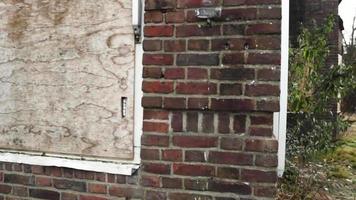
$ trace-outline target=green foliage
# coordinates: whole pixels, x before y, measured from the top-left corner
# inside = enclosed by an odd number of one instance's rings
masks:
[[[289,125],[287,135],[287,156],[290,158],[299,157],[303,160],[309,156],[332,147],[333,134],[336,131],[342,131],[346,129],[347,125],[339,116],[335,115],[329,111],[330,102],[334,102],[342,98],[351,91],[356,89],[355,81],[355,77],[352,72],[353,68],[349,65],[343,65],[331,66],[327,68],[326,63],[329,53],[329,49],[328,38],[335,24],[334,17],[330,16],[324,25],[319,27],[303,28],[298,39],[298,47],[290,49],[289,98],[289,111],[296,114],[288,119]]]
[[[317,105],[316,87],[320,86],[320,69],[325,66],[327,56],[329,52],[327,41],[328,34],[331,32],[334,23],[332,18],[330,18],[324,27],[313,28],[311,29],[303,28],[299,37],[298,38],[298,47],[290,49],[290,54],[289,93],[289,110],[293,112],[312,112],[322,106]]]
[[[287,158],[295,161],[302,162],[321,151],[327,150],[333,147],[332,139],[332,134],[335,129],[335,122],[331,120],[324,120],[328,117],[324,116],[318,116],[312,113],[299,113],[295,114],[289,114],[288,120],[287,141],[287,148],[286,152]]]
[[[334,26],[334,17],[329,17],[325,25],[321,27],[307,28],[303,28],[299,37],[298,38],[298,47],[290,49],[289,95],[289,110],[292,112],[306,112],[319,113],[326,112],[328,108],[328,104],[331,100],[335,100],[344,96],[353,89],[356,89],[356,84],[352,66],[350,65],[331,66],[330,68],[326,69],[326,61],[329,54],[328,37]]]

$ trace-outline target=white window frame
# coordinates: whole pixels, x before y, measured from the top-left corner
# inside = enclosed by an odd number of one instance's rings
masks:
[[[133,160],[115,160],[75,156],[35,152],[8,150],[0,150],[0,161],[3,162],[17,163],[33,165],[63,167],[81,170],[100,172],[125,175],[131,175],[139,168],[141,160],[140,156],[141,146],[141,141],[143,117],[143,109],[141,105],[142,93],[141,87],[142,79],[142,60],[143,50],[141,42],[138,42],[135,47],[135,82],[134,125],[134,156]],[[132,0],[132,25],[140,28],[142,20],[142,0]],[[140,31],[142,32],[142,27]]]

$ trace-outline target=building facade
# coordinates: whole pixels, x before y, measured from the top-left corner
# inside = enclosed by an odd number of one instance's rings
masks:
[[[237,199],[273,199],[276,194],[278,151],[278,142],[273,132],[273,113],[279,111],[281,48],[281,0],[146,0],[144,5],[143,50],[143,78],[142,82],[143,132],[141,137],[140,158],[140,168],[131,175],[124,175],[57,167],[4,162],[0,162],[0,200],[21,199],[101,200],[112,199],[228,200]]]

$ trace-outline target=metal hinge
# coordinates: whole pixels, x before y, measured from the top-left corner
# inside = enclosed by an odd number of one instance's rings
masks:
[[[140,44],[142,41],[141,42],[142,38],[141,26],[139,25],[134,25],[133,28],[134,32],[134,36],[135,42],[136,44]]]

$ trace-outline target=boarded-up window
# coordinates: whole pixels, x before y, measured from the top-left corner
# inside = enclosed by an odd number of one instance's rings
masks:
[[[33,0],[19,1],[5,0],[0,2],[0,149],[7,149],[98,157],[117,159],[133,159],[133,124],[134,70],[135,47],[131,19],[131,0]],[[122,103],[123,97],[127,97],[126,110],[126,115],[124,115]]]

